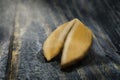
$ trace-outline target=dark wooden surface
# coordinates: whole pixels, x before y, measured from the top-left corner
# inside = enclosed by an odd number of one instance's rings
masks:
[[[63,80],[120,80],[120,1],[118,0],[63,0],[10,0],[1,0],[0,3],[0,80],[8,79],[9,80]],[[65,70],[60,70],[60,55],[56,58],[49,62],[46,61],[43,55],[42,48],[43,42],[56,27],[74,18],[78,18],[79,19],[92,30],[94,34],[93,38],[93,44],[87,56],[81,61],[77,64]]]

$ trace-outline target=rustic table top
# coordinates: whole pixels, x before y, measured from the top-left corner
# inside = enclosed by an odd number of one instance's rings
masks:
[[[5,80],[3,79],[10,80],[120,80],[120,1],[118,0],[1,0],[0,3],[0,80]],[[93,39],[93,43],[91,48],[87,56],[81,61],[77,64],[65,70],[61,70],[60,67],[60,63],[59,56],[51,61],[49,62],[46,61],[43,55],[42,48],[43,43],[49,34],[61,24],[62,24],[74,18],[78,18],[79,19],[92,30],[94,34]]]

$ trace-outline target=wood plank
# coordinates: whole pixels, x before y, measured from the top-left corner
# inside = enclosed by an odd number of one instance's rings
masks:
[[[12,58],[11,63],[12,67],[10,67],[11,71],[9,80],[24,80],[28,79],[37,80],[49,80],[47,79],[56,80],[79,80],[77,79],[86,80],[114,80],[112,79],[119,80],[120,78],[120,55],[115,52],[118,51],[119,53],[119,44],[114,43],[116,42],[119,43],[119,28],[116,22],[120,20],[118,13],[117,14],[115,13],[120,11],[113,8],[114,7],[120,9],[118,6],[120,2],[118,1],[115,2],[111,0],[107,1],[103,0],[104,1],[88,1],[82,0],[78,1],[72,0],[59,1],[53,0],[19,0],[16,9],[15,23],[14,28],[15,26],[13,43]],[[74,18],[78,18],[92,30],[94,34],[93,44],[88,54],[85,59],[84,59],[77,64],[71,67],[66,70],[60,70],[60,55],[56,58],[51,61],[52,62],[47,62],[43,56],[42,47],[44,41],[49,35],[58,25],[62,24],[67,21],[72,19]],[[17,55],[14,55],[14,51],[15,53]],[[116,18],[117,20],[114,19]]]
[[[110,73],[112,74],[108,73],[112,70],[110,66],[106,66],[110,64],[111,64],[114,71],[118,70],[119,72],[119,68],[115,68],[115,66],[119,67],[118,63],[111,62],[112,60],[107,57],[106,56],[107,53],[106,53],[104,48],[102,47],[105,42],[104,38],[102,36],[101,38],[101,33],[105,34],[100,27],[102,27],[93,19],[91,20],[95,22],[96,23],[92,23],[89,19],[86,18],[91,18],[90,16],[86,17],[87,13],[86,14],[81,13],[82,17],[79,16],[74,14],[74,9],[72,8],[68,8],[69,4],[67,5],[62,5],[66,3],[63,3],[62,1],[61,5],[58,5],[56,1],[56,3],[49,1],[48,2],[48,3],[44,1],[39,1],[33,2],[35,3],[31,5],[32,1],[27,3],[22,2],[22,4],[28,5],[25,7],[29,7],[32,6],[33,10],[32,16],[36,15],[37,17],[39,14],[39,17],[34,18],[34,17],[30,20],[35,22],[28,26],[28,32],[27,30],[25,35],[24,33],[23,43],[22,50],[20,58],[22,58],[21,61],[19,69],[18,78],[18,79],[23,78],[28,79],[32,78],[33,79],[46,79],[46,80],[50,78],[53,79],[59,78],[60,77],[59,73],[60,74],[64,75],[64,78],[69,79],[81,79],[81,78],[80,74],[84,74],[80,72],[79,71],[79,75],[76,71],[83,70],[85,75],[82,75],[82,77],[90,79],[99,79],[101,78],[97,76],[101,76],[103,79],[107,79],[109,77],[109,79],[113,79],[116,75],[116,79],[120,78],[118,77],[115,73],[113,77],[110,77],[110,76],[114,74]],[[59,60],[57,61],[53,60],[55,61],[48,63],[47,64],[41,52],[38,54],[37,54],[40,49],[38,49],[38,46],[41,46],[47,36],[45,35],[44,36],[41,34],[44,34],[50,29],[50,31],[53,31],[59,22],[60,21],[64,22],[62,16],[62,20],[61,18],[62,14],[57,13],[60,12],[59,9],[56,8],[61,8],[66,17],[63,17],[68,19],[70,19],[69,20],[77,16],[92,29],[95,34],[93,46],[90,52],[90,53],[86,59],[78,65],[72,70],[65,72],[60,70],[59,64]],[[40,32],[42,28],[44,31],[38,36],[39,31],[38,30],[39,28]],[[45,24],[50,24],[48,28],[47,26],[47,29]],[[55,11],[51,12],[51,7],[53,10],[56,9]],[[52,17],[60,17],[56,19]],[[44,26],[38,26],[42,24],[44,24]],[[38,68],[36,72],[34,68]],[[39,24],[37,20],[41,21],[40,22]],[[33,38],[28,37],[28,36],[32,36]],[[91,67],[93,66],[97,67],[95,68]],[[36,4],[38,3],[42,5],[40,5]],[[56,16],[51,16],[53,14]],[[95,73],[94,71],[99,71]],[[45,73],[42,75],[43,71]],[[36,44],[39,44],[37,47]],[[48,75],[49,76],[44,76],[44,75]],[[32,28],[33,26],[34,24],[34,28]],[[39,10],[36,9],[40,8],[39,9]],[[97,23],[96,24],[96,25],[93,24]],[[106,47],[108,46],[106,45],[105,45]],[[120,58],[116,59],[119,60],[119,59]],[[106,70],[103,69],[106,68]],[[29,14],[31,13],[26,13]],[[49,13],[51,14],[46,14]],[[88,62],[91,61],[90,63]],[[26,38],[25,36],[26,34]],[[38,56],[38,60],[37,58]],[[31,60],[32,58],[32,62]],[[26,76],[27,74],[27,78]],[[49,4],[50,3],[52,4]],[[42,17],[43,16],[45,17]],[[37,33],[34,33],[35,32]],[[49,36],[49,33],[48,34]],[[31,65],[33,66],[30,66]],[[23,75],[24,74],[26,75]],[[107,75],[104,75],[105,74]]]
[[[6,71],[7,67],[7,62],[9,49],[7,48],[9,48],[10,38],[12,34],[14,22],[15,11],[15,7],[16,1],[14,0],[11,1],[7,0],[1,0],[0,3],[0,80],[4,80],[5,78]]]

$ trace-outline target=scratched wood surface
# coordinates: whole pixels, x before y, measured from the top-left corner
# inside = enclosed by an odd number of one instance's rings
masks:
[[[3,79],[10,80],[120,80],[120,5],[120,1],[118,0],[90,0],[92,1],[86,0],[32,0],[1,0],[0,3],[0,80],[5,80]],[[49,62],[46,61],[43,55],[42,48],[43,43],[49,34],[61,24],[62,24],[74,18],[78,18],[79,19],[92,30],[94,34],[93,39],[93,43],[91,48],[88,54],[83,60],[79,62],[75,65],[65,70],[61,70],[60,67],[60,55],[56,58]]]
[[[5,78],[7,62],[9,49],[8,50],[10,41],[10,37],[12,34],[12,32],[14,24],[15,9],[16,4],[15,6],[16,2],[15,1],[3,0],[1,0],[0,3],[0,80],[3,80]],[[7,7],[6,5],[7,3]]]

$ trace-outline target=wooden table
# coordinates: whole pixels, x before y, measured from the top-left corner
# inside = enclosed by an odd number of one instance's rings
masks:
[[[120,1],[118,0],[10,0],[1,0],[0,3],[0,80],[5,80],[3,79],[10,80],[120,80]],[[85,58],[77,64],[65,70],[61,70],[60,67],[60,60],[59,56],[48,63],[43,56],[42,47],[44,41],[49,35],[57,26],[66,22],[74,18],[78,18],[92,30],[94,34],[93,38],[93,44],[88,54]]]

